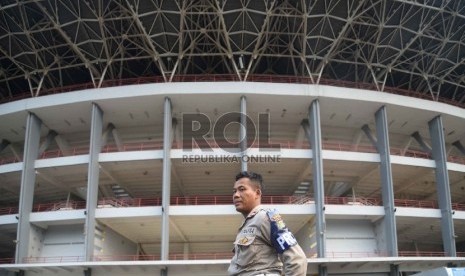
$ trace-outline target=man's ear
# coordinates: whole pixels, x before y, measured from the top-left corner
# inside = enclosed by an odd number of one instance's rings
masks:
[[[261,189],[256,189],[256,192],[259,197],[263,196],[262,195],[262,193]]]

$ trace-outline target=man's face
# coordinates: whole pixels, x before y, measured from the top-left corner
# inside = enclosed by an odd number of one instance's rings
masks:
[[[254,208],[260,204],[261,195],[261,191],[251,182],[249,178],[244,177],[235,182],[233,190],[233,202],[237,211],[241,213],[246,217]]]

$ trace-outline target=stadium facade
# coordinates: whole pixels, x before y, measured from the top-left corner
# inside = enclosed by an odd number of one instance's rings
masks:
[[[242,219],[232,205],[233,176],[242,169],[262,173],[265,181],[264,205],[278,209],[308,256],[308,275],[409,275],[439,267],[465,266],[465,77],[465,8],[461,1],[289,1],[125,1],[121,0],[101,1],[1,1],[0,8],[0,192],[0,275],[226,275],[235,233]]]

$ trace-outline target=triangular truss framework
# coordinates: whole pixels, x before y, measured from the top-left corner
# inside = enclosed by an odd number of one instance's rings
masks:
[[[348,81],[369,84],[380,92],[389,87],[410,90],[433,100],[444,98],[460,103],[465,101],[465,33],[465,6],[461,0],[440,1],[436,0],[365,0],[357,1],[335,0],[176,0],[94,0],[82,1],[66,0],[26,1],[4,1],[0,7],[0,100],[8,100],[28,91],[33,98],[50,89],[87,83],[96,89],[106,81],[140,77],[158,77],[165,82],[175,81],[175,76],[229,74],[242,81],[246,81],[253,75],[264,74],[307,77],[314,83],[320,83],[324,80]]]

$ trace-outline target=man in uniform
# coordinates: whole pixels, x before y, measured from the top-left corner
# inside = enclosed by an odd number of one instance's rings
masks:
[[[263,186],[263,180],[261,175],[256,173],[243,171],[237,175],[233,190],[233,202],[237,211],[241,213],[245,218],[238,231],[234,245],[234,256],[231,261],[228,271],[229,275],[233,276],[277,276],[281,275],[290,276],[301,276],[306,275],[307,267],[307,260],[305,255],[292,233],[288,230],[279,214],[274,210],[267,209],[260,205]]]

